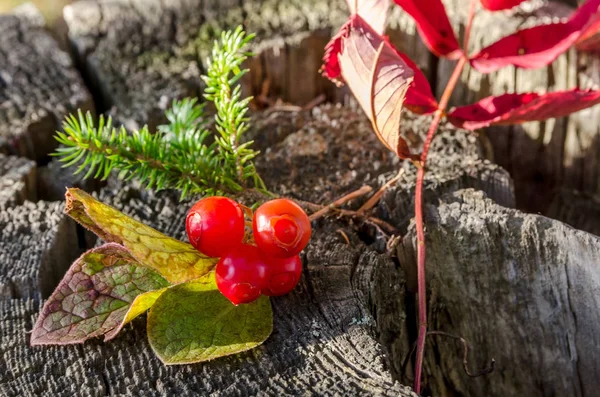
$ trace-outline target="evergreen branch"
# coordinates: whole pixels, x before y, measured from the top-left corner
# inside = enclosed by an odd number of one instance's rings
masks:
[[[215,43],[208,65],[207,75],[202,77],[206,84],[204,97],[215,104],[216,112],[214,116],[216,134],[209,131],[203,105],[192,99],[176,100],[165,114],[169,124],[159,126],[154,135],[145,127],[138,131],[128,132],[123,127],[115,128],[110,117],[106,119],[101,115],[96,126],[90,113],[67,116],[63,124],[63,132],[57,132],[56,139],[63,145],[53,154],[59,156],[65,167],[78,166],[75,173],[85,172],[85,178],[92,177],[106,179],[114,169],[120,178],[127,180],[138,178],[147,188],[180,190],[182,200],[189,194],[213,195],[237,192],[249,187],[248,181],[257,189],[266,192],[265,185],[254,167],[253,160],[259,153],[251,148],[252,141],[240,144],[242,135],[249,129],[248,105],[252,98],[242,98],[241,88],[237,83],[248,70],[240,67],[250,54],[242,50],[255,35],[246,35],[240,26],[235,31],[223,33],[219,42]]]
[[[250,149],[251,142],[244,146],[239,145],[242,134],[247,131],[249,119],[246,115],[252,96],[241,100],[241,86],[235,85],[249,70],[241,68],[242,63],[252,54],[243,51],[244,47],[254,38],[254,34],[246,35],[240,26],[235,30],[222,33],[220,42],[215,44],[212,51],[212,58],[208,60],[208,70],[207,75],[202,77],[207,86],[205,90],[204,97],[214,103],[217,111],[215,117],[217,132],[221,135],[215,140],[226,157],[232,161],[228,163],[237,174],[240,180],[246,180],[246,164],[258,155],[258,152]],[[265,186],[254,171],[254,180],[258,181],[258,185]]]

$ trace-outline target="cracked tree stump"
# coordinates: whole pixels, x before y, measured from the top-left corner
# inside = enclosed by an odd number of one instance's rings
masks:
[[[79,108],[94,111],[92,99],[68,53],[60,49],[58,43],[45,28],[43,18],[33,5],[27,4],[16,9],[13,14],[0,15],[0,104],[0,152],[19,155],[38,161],[45,161],[49,153],[58,145],[52,136],[60,126],[65,115]]]
[[[515,181],[515,191],[519,207],[532,212],[546,212],[552,196],[558,188],[573,189],[592,194],[600,193],[600,107],[596,106],[565,117],[539,122],[532,122],[516,126],[497,126],[485,130],[493,146],[493,160],[508,170]],[[597,55],[580,53],[572,49],[559,56],[552,64],[540,69],[521,69],[510,66],[489,74],[482,74],[466,67],[452,97],[451,105],[465,105],[491,95],[498,95],[508,92],[545,92],[571,89],[577,87],[584,89],[598,89],[600,59]],[[574,1],[559,1],[533,0],[525,2],[522,6],[506,12],[486,12],[480,8],[474,21],[470,43],[471,55],[516,30],[550,22],[552,17],[566,18],[573,11]],[[464,34],[469,0],[444,0],[448,13],[457,33]],[[440,96],[454,68],[454,63],[446,60],[440,60],[437,64],[436,92]]]
[[[600,238],[539,215],[527,214],[499,206],[480,192],[465,189],[443,197],[439,206],[428,204],[425,208],[426,229],[429,329],[442,331],[465,338],[469,343],[470,370],[475,372],[492,358],[496,359],[496,372],[477,378],[467,378],[461,366],[462,349],[454,340],[436,336],[428,337],[425,360],[425,376],[430,392],[436,396],[466,395],[473,396],[595,396],[600,385],[600,367],[598,363],[600,348]],[[413,226],[399,247],[399,257],[406,271],[414,273],[416,240]]]
[[[576,228],[600,236],[600,196],[596,196],[566,189],[562,189],[555,194],[547,212],[547,216],[564,222]]]
[[[203,85],[199,75],[204,72],[213,41],[222,31],[243,24],[248,31],[258,33],[258,43],[254,49],[259,55],[247,63],[252,72],[245,79],[246,91],[257,94],[261,92],[264,81],[268,79],[270,95],[303,104],[328,91],[332,92],[334,86],[318,75],[322,49],[332,35],[332,25],[341,25],[347,16],[346,6],[343,0],[329,2],[292,0],[246,1],[171,0],[101,1],[79,1],[66,8],[64,13],[71,42],[100,101],[102,109],[111,109],[110,113],[120,122],[133,129],[147,123],[152,129],[165,120],[162,115],[173,99],[189,96],[201,96]]]
[[[41,170],[22,158],[0,156],[0,186],[6,186],[0,197],[0,327],[0,394],[8,396],[201,395],[365,395],[416,396],[405,385],[412,380],[400,367],[416,338],[413,205],[415,168],[400,162],[378,142],[366,117],[355,109],[327,105],[299,112],[273,109],[255,115],[249,136],[262,153],[256,164],[269,189],[293,198],[325,204],[366,184],[377,189],[403,169],[404,174],[369,214],[382,218],[404,236],[396,259],[385,252],[390,233],[362,218],[341,217],[334,212],[314,223],[313,241],[303,254],[303,278],[294,293],[273,299],[275,328],[271,337],[257,349],[206,363],[180,366],[163,366],[151,351],[145,335],[144,317],[137,319],[109,344],[96,339],[77,346],[29,347],[29,333],[44,300],[78,254],[98,243],[62,214],[62,203],[30,200],[56,199],[63,181],[53,162]],[[600,374],[592,359],[599,354],[598,269],[600,244],[598,238],[541,216],[525,215],[515,209],[513,182],[505,170],[485,159],[492,153],[520,153],[497,159],[512,167],[518,178],[517,195],[530,174],[522,165],[531,149],[548,142],[536,134],[535,143],[516,148],[518,130],[492,129],[481,137],[443,125],[432,146],[425,188],[431,328],[463,335],[471,344],[470,367],[473,371],[495,356],[497,371],[485,378],[468,379],[460,367],[460,351],[453,341],[430,336],[426,354],[426,392],[443,396],[567,395],[593,397]],[[64,9],[70,42],[101,112],[107,110],[121,123],[134,128],[146,123],[156,127],[172,99],[201,93],[204,60],[218,31],[242,23],[260,36],[255,49],[260,54],[247,63],[253,70],[244,80],[244,90],[304,105],[320,94],[339,100],[346,94],[318,76],[322,48],[334,30],[348,17],[344,1],[288,0],[251,1],[181,0],[82,0]],[[36,93],[7,103],[41,111],[18,116],[25,128],[15,129],[14,111],[0,120],[0,131],[23,131],[26,137],[53,133],[62,115],[90,98],[71,62],[54,50],[29,7],[0,19],[0,58],[8,42],[22,55],[31,51],[29,37],[38,37],[52,49],[42,65],[55,80],[36,80],[28,89],[51,93],[50,108],[41,107]],[[104,201],[171,236],[185,240],[184,218],[191,201],[181,203],[169,192],[155,194],[112,179],[97,195]],[[473,82],[473,75],[463,76],[462,95],[473,99],[510,88],[566,87],[573,77],[574,54],[567,53],[541,77],[511,71]],[[449,65],[426,52],[409,18],[395,6],[390,23],[390,36],[423,68],[432,81],[443,82]],[[570,145],[563,159],[547,161],[563,140],[569,143],[577,115],[555,123],[533,123],[523,128],[554,134],[533,167],[549,166],[544,177],[554,183],[567,174],[568,162],[576,152]],[[417,151],[431,118],[406,116],[402,129]],[[596,163],[592,160],[574,171],[572,183],[594,191]],[[53,149],[48,140],[23,140],[23,151],[9,150],[38,159]],[[582,228],[581,218],[559,210],[556,216]],[[581,123],[576,132],[589,130],[593,141],[597,123]],[[586,138],[581,141],[585,159],[595,151]],[[347,203],[346,208],[357,209],[367,200],[365,196]],[[14,92],[1,85],[8,81],[0,69],[0,95]],[[539,12],[515,24],[539,22]],[[18,56],[15,71],[28,70]],[[26,22],[35,28],[11,30]],[[482,16],[481,26],[494,23]],[[474,46],[483,42],[483,36],[473,40]],[[593,70],[595,60],[584,61]]]
[[[348,95],[347,88],[337,89],[318,75],[323,47],[331,35],[347,18],[347,10],[343,1],[337,0],[331,2],[284,0],[256,1],[226,1],[216,2],[196,0],[145,1],[142,7],[138,1],[88,1],[79,2],[67,8],[65,14],[71,40],[90,80],[103,103],[102,109],[113,108],[112,114],[132,129],[146,123],[153,127],[163,121],[161,114],[173,98],[197,94],[203,89],[199,76],[205,67],[203,63],[210,48],[210,39],[223,29],[243,23],[249,31],[256,31],[260,39],[257,57],[248,61],[251,72],[245,79],[246,92],[259,96],[266,92],[272,98],[280,98],[302,105],[323,94],[330,99],[343,101]],[[593,194],[600,192],[600,168],[599,111],[597,107],[561,119],[528,123],[522,126],[494,127],[485,131],[492,143],[493,159],[510,172],[516,183],[516,196],[519,207],[532,211],[546,211],[550,196],[560,186]],[[485,76],[468,69],[464,73],[452,99],[454,105],[467,104],[487,96],[508,92],[551,91],[578,87],[591,88],[598,86],[598,57],[571,50],[560,56],[554,63],[540,70],[526,70],[509,67]],[[479,10],[470,42],[472,53],[516,29],[549,22],[549,15],[566,17],[572,11],[573,1],[553,2],[533,0],[509,12],[492,13]],[[433,57],[418,37],[414,23],[398,6],[392,6],[387,32],[400,50],[408,54],[435,84],[434,91],[441,94],[453,68],[453,63]],[[463,34],[468,0],[444,0],[456,32]]]
[[[317,395],[363,395],[416,396],[394,379],[387,368],[389,364],[376,335],[376,327],[369,302],[377,289],[373,282],[384,279],[380,270],[372,267],[374,261],[383,269],[394,269],[395,265],[390,256],[376,252],[376,246],[367,246],[354,230],[353,221],[330,219],[315,228],[313,242],[303,255],[304,271],[301,283],[292,294],[273,300],[275,330],[265,344],[248,352],[197,365],[164,366],[153,353],[147,342],[143,317],[129,326],[114,340],[108,343],[95,340],[76,346],[32,347],[28,345],[28,334],[43,302],[36,296],[0,300],[2,342],[0,346],[0,357],[6,370],[0,371],[0,394],[10,396],[33,396],[42,392],[63,395],[99,396],[124,394],[163,395],[298,395],[308,391]],[[349,162],[366,162],[372,158],[387,158],[378,167],[390,169],[399,162],[386,153],[370,130],[370,125],[364,116],[343,108],[327,106],[313,111],[299,113],[279,112],[257,115],[252,135],[261,134],[269,124],[278,126],[271,137],[264,137],[260,147],[269,148],[265,156],[290,159],[289,171],[300,175],[314,172],[315,163],[328,153],[336,152],[339,158],[328,170],[329,196],[335,197],[352,188],[372,181],[374,169],[345,174]],[[122,185],[118,186],[112,181],[99,194],[102,200],[174,237],[185,239],[184,222],[189,202],[180,204],[175,196],[168,192],[157,194]],[[315,182],[307,178],[300,178],[288,185],[291,196],[314,199],[313,192],[309,187]],[[21,252],[26,264],[9,257],[5,262],[18,269],[38,269],[40,258],[28,252]],[[301,139],[304,134],[328,145],[325,151],[316,151],[301,145],[287,144]],[[286,172],[265,173],[266,182],[272,187],[283,186],[287,179]],[[53,218],[57,212],[27,203],[28,215],[32,220],[50,213]],[[58,230],[53,230],[52,235],[65,242],[83,241]],[[332,125],[339,116],[344,122],[339,126],[346,132],[338,138],[332,132]],[[59,278],[71,261],[64,258],[56,266],[54,275]],[[350,246],[337,230],[343,230],[350,239]],[[317,191],[324,203],[330,197]],[[62,209],[61,203],[52,203],[52,208]],[[268,162],[260,166],[266,171]]]
[[[37,197],[36,182],[36,167],[35,162],[24,158],[13,156],[7,156],[0,154],[0,208],[5,208],[20,204],[25,200],[35,201]]]
[[[48,297],[72,261],[82,252],[79,246],[79,238],[75,223],[63,214],[64,203],[58,202],[50,203],[42,201],[35,203],[27,201],[21,205],[0,210],[0,300],[8,298],[32,298],[39,299]]]

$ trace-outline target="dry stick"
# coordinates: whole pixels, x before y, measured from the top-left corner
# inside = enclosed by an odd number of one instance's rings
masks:
[[[326,96],[324,94],[320,94],[320,95],[310,101],[302,107],[302,110],[310,110],[324,102],[326,100]]]
[[[386,182],[372,197],[359,208],[358,213],[364,213],[369,210],[373,208],[380,200],[383,195],[388,188],[393,185],[400,180],[404,173],[404,169],[402,168],[395,177]]]
[[[480,370],[475,373],[471,373],[468,368],[468,346],[467,342],[464,338],[455,335],[440,331],[432,331],[428,332],[428,336],[433,335],[448,337],[453,339],[458,340],[462,343],[463,347],[463,367],[466,374],[470,377],[478,377],[493,372],[495,367],[495,359],[492,358],[488,367]]]
[[[466,28],[462,54],[441,97],[437,111],[436,111],[427,135],[419,164],[414,163],[418,166],[415,196],[415,218],[417,234],[417,269],[418,291],[418,305],[419,327],[417,343],[417,351],[415,369],[414,391],[420,395],[421,387],[421,378],[426,334],[427,330],[425,263],[426,252],[422,208],[423,196],[423,185],[429,148],[440,121],[448,104],[451,95],[468,60],[468,43],[475,12],[476,0],[471,0]]]
[[[494,371],[495,367],[495,359],[492,358],[488,367],[480,370],[475,373],[471,373],[468,368],[468,344],[466,340],[462,337],[451,334],[441,331],[431,331],[427,333],[427,336],[441,336],[448,337],[453,339],[458,340],[462,343],[463,347],[463,368],[468,377],[477,377],[488,374]],[[409,353],[405,358],[401,366],[400,372],[404,374],[409,361],[416,347],[416,343],[414,343]]]
[[[373,190],[369,185],[365,185],[359,189],[352,192],[342,197],[330,204],[322,208],[309,216],[309,220],[313,221],[328,213],[331,210],[344,204],[349,201],[353,199],[364,195]]]
[[[327,208],[331,211],[338,213],[340,215],[362,220],[367,223],[371,224],[377,227],[385,229],[388,234],[396,234],[399,232],[395,227],[379,218],[366,216],[355,211],[336,208],[327,207],[314,203],[296,199],[291,199],[300,205],[311,211],[318,211]]]
[[[364,194],[365,194],[372,190],[369,186],[363,186],[362,188],[350,193],[329,206],[325,206],[307,201],[294,198],[288,198],[308,210],[316,212],[326,210],[321,216],[330,211],[336,212],[340,215],[362,220],[381,229],[385,229],[385,232],[391,235],[394,235],[398,233],[398,229],[381,219],[374,217],[367,216],[356,211],[341,209],[337,208],[332,205],[343,200],[348,201],[359,196],[358,192],[364,189]],[[253,188],[246,190],[253,194],[264,197],[266,196],[270,199],[279,198],[286,198],[267,192]],[[339,204],[340,206],[343,202]]]

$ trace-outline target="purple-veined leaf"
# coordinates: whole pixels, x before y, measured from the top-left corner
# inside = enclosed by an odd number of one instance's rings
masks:
[[[75,220],[107,242],[115,242],[126,247],[134,258],[141,264],[156,271],[171,283],[177,283],[197,278],[207,273],[214,268],[219,259],[209,258],[202,254],[191,245],[167,236],[129,217],[112,207],[102,203],[95,199],[90,195],[78,189],[68,189],[66,196],[66,205],[65,212]]]
[[[151,269],[139,265],[126,248],[114,243],[108,243],[85,253],[74,262],[44,306],[34,326],[31,337],[31,345],[64,344],[81,343],[88,339],[105,334],[122,324],[136,297],[147,292],[161,289],[169,285],[165,279]]]

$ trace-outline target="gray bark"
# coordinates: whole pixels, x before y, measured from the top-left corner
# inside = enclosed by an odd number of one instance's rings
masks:
[[[81,252],[78,235],[75,223],[62,214],[64,204],[60,202],[49,203],[42,201],[35,203],[27,201],[21,205],[14,207],[0,210],[0,300],[8,298],[32,298],[39,299],[48,297],[71,263]]]
[[[0,394],[10,396],[34,396],[39,394],[96,396],[107,395],[296,395],[304,393],[319,395],[364,395],[415,396],[393,379],[387,367],[389,363],[377,338],[371,303],[383,276],[380,269],[396,269],[390,256],[376,252],[377,245],[367,246],[346,219],[325,221],[314,230],[313,242],[303,255],[304,273],[301,283],[292,294],[274,299],[275,331],[264,345],[249,352],[201,364],[166,367],[155,357],[146,340],[143,318],[128,326],[118,338],[108,343],[96,340],[77,346],[31,348],[28,344],[28,333],[40,308],[39,297],[49,295],[38,289],[41,281],[45,288],[56,283],[72,260],[63,257],[78,251],[85,238],[60,228],[60,224],[75,226],[61,214],[62,204],[41,202],[36,205],[29,203],[7,210],[0,215],[6,217],[5,237],[0,244],[7,256],[0,270],[8,290],[20,280],[31,290],[8,296],[22,298],[0,300],[2,342],[0,346],[0,358],[6,370],[0,370]],[[304,135],[328,145],[327,153],[335,152],[339,157],[318,175],[330,178],[331,195],[336,196],[372,180],[374,175],[368,167],[355,173],[346,173],[348,161],[367,164],[371,157],[384,158],[385,151],[372,133],[365,117],[347,109],[325,106],[310,113],[272,112],[257,118],[252,135],[258,135],[270,124],[279,128],[271,137],[266,137],[259,145],[270,148],[267,159],[291,158],[288,170],[292,174],[309,175],[325,153],[318,153],[304,145],[290,145]],[[102,200],[174,237],[185,239],[184,220],[190,202],[179,203],[177,197],[168,193],[155,194],[111,181],[99,194]],[[298,178],[298,183],[290,183],[289,195],[310,198],[314,181]],[[269,185],[276,187],[286,182],[286,172],[264,174]],[[338,118],[344,121],[338,127],[345,132],[337,137],[332,132],[332,124]],[[379,167],[390,169],[398,161],[389,156]],[[44,257],[57,259],[60,252],[63,259],[44,264]],[[350,247],[338,230],[342,230],[350,240]],[[268,165],[265,161],[261,166],[264,171]],[[57,243],[65,244],[59,249],[55,248]]]
[[[37,196],[36,185],[36,167],[34,162],[30,160],[14,156],[7,156],[0,154],[0,208],[5,208],[20,204],[25,200],[35,201]]]
[[[578,229],[583,230],[596,235],[600,235],[600,197],[576,191],[562,189],[554,196],[547,213],[548,216],[566,223]]]
[[[43,160],[57,145],[53,137],[65,115],[79,108],[93,111],[92,99],[79,74],[75,69],[69,54],[60,49],[55,39],[45,30],[42,15],[31,5],[24,5],[12,14],[0,16],[0,103],[0,152],[20,155],[36,160]]]
[[[251,72],[244,81],[246,92],[259,95],[268,87],[267,95],[274,99],[279,98],[302,105],[321,94],[330,99],[345,101],[348,96],[347,88],[337,89],[318,75],[323,46],[331,35],[345,20],[347,12],[344,2],[307,2],[275,0],[263,2],[243,1],[241,8],[237,2],[179,1],[160,2],[156,0],[140,6],[135,2],[108,1],[80,2],[68,8],[65,14],[71,38],[91,80],[95,82],[106,109],[114,106],[113,113],[119,120],[132,128],[148,122],[151,128],[162,121],[161,114],[172,98],[198,94],[203,87],[199,79],[209,47],[206,43],[221,30],[243,22],[248,30],[258,32],[261,43],[257,48],[258,56],[248,61]],[[516,126],[491,128],[485,131],[493,145],[492,158],[510,172],[516,182],[516,194],[519,207],[532,211],[546,211],[550,196],[558,186],[594,194],[600,192],[600,172],[599,111],[597,107],[564,118]],[[467,104],[487,96],[508,92],[551,91],[579,87],[592,88],[598,85],[598,57],[570,50],[543,70],[526,70],[509,67],[485,76],[467,68],[451,101],[455,105]],[[567,16],[573,5],[536,0],[510,12],[478,12],[470,42],[472,53],[516,29],[550,22],[549,16]],[[398,6],[391,9],[388,33],[400,50],[411,56],[435,85],[434,92],[441,93],[453,67],[453,63],[433,57],[418,37],[414,23]],[[447,10],[459,36],[465,32],[463,24],[468,7],[468,0],[445,0]]]
[[[84,179],[84,173],[73,175],[74,167],[64,168],[64,164],[57,159],[50,161],[46,166],[38,167],[37,176],[37,187],[38,199],[48,201],[62,201],[67,188],[75,187],[80,188],[89,192],[98,190],[105,183],[93,178]]]
[[[69,36],[100,101],[102,109],[111,109],[111,114],[120,122],[131,128],[137,128],[146,123],[152,128],[164,121],[162,114],[172,99],[188,96],[200,96],[203,86],[200,76],[212,48],[212,42],[222,31],[243,24],[247,30],[258,34],[260,44],[254,49],[261,54],[247,63],[252,72],[244,79],[247,92],[260,93],[264,80],[269,79],[270,95],[303,104],[324,92],[333,92],[333,85],[321,78],[317,72],[321,64],[322,50],[332,33],[332,25],[341,25],[347,16],[345,3],[340,0],[331,2],[290,0],[248,1],[171,0],[167,1],[89,1],[78,2],[66,8],[64,14],[69,30]]]
[[[29,347],[27,334],[41,306],[30,300],[11,300],[0,302],[2,338],[0,352],[5,368],[0,373],[0,393],[5,396],[36,396],[42,394],[66,396],[144,395],[148,396],[171,395],[193,396],[198,395],[265,396],[310,394],[321,395],[348,395],[415,396],[409,389],[394,381],[387,370],[381,346],[372,335],[372,320],[361,299],[353,293],[350,283],[352,271],[358,266],[370,265],[362,257],[371,251],[358,244],[350,249],[334,231],[320,231],[321,235],[306,253],[303,279],[293,294],[273,300],[275,331],[266,343],[251,351],[201,364],[178,366],[164,366],[155,356],[148,344],[145,332],[144,318],[135,321],[110,343],[91,341],[79,346]],[[185,212],[181,210],[171,219],[180,226],[183,222]],[[143,204],[146,212],[156,213],[152,204]]]
[[[161,365],[147,344],[142,316],[111,342],[90,341],[78,346],[28,347],[28,335],[42,303],[80,251],[96,242],[62,214],[62,203],[30,202],[24,199],[56,198],[56,186],[63,184],[52,164],[35,181],[35,167],[19,158],[3,157],[11,164],[24,164],[20,169],[0,172],[0,180],[23,180],[0,208],[0,394],[9,396],[68,395],[324,395],[415,395],[399,384],[411,382],[400,367],[416,337],[414,227],[408,225],[413,214],[414,168],[402,163],[380,145],[363,113],[336,106],[322,106],[306,112],[271,110],[257,115],[250,136],[263,153],[256,164],[269,188],[287,196],[325,204],[365,184],[378,188],[403,168],[404,177],[372,211],[405,234],[396,259],[386,254],[387,233],[363,219],[339,218],[334,214],[315,222],[312,242],[303,255],[304,269],[300,286],[290,295],[273,299],[275,331],[265,344],[252,351],[202,364],[168,367]],[[436,395],[545,395],[593,396],[600,376],[594,357],[598,352],[599,239],[543,217],[516,212],[512,181],[505,170],[487,161],[491,147],[485,138],[442,126],[431,152],[425,189],[428,253],[430,327],[464,336],[470,343],[471,370],[493,357],[499,362],[495,374],[473,380],[463,375],[455,341],[429,337],[426,360],[426,389]],[[258,56],[247,63],[253,69],[244,82],[245,91],[258,94],[269,81],[269,95],[304,104],[323,92],[331,99],[344,96],[317,75],[322,46],[347,15],[343,1],[232,1],[168,0],[162,1],[84,0],[64,10],[70,39],[102,110],[107,110],[128,127],[162,123],[162,113],[173,98],[200,94],[203,62],[218,31],[243,22],[248,30],[259,32]],[[171,193],[153,194],[113,180],[99,194],[100,199],[176,238],[185,239],[183,220],[190,202],[180,203]],[[541,78],[515,71],[472,82],[473,75],[463,76],[462,94],[473,99],[508,89],[562,87],[573,80],[573,55],[566,54]],[[69,59],[52,80],[32,81],[27,90],[47,88],[58,100],[43,108],[35,95],[23,96],[23,108],[47,110],[39,119],[44,131],[54,131],[58,117],[79,104],[81,80],[60,81],[74,71]],[[391,21],[391,34],[435,82],[448,75],[448,65],[431,58],[415,35],[414,25],[396,6]],[[576,157],[562,125],[571,126],[571,117],[550,129],[551,123],[533,123],[525,128],[554,134],[537,159],[549,168],[551,185],[567,174],[564,165]],[[32,31],[50,48],[57,45],[36,28],[9,30],[25,21],[26,8],[16,16],[0,17],[0,32],[10,33],[0,38],[0,57],[5,42],[15,46],[18,54],[30,54]],[[510,143],[490,135],[496,153],[519,153],[514,162],[519,183],[530,177],[523,165],[533,145],[508,147],[520,139],[516,130],[500,129]],[[430,118],[409,116],[401,127],[417,151]],[[594,189],[596,170],[592,159],[585,168],[586,190]],[[46,141],[30,140],[33,154],[45,156],[52,148]],[[15,131],[13,118],[0,118],[0,131]],[[50,71],[60,58],[40,51]],[[30,77],[21,56],[12,67]],[[548,159],[563,145],[567,149],[549,166]],[[548,135],[536,135],[536,145],[546,145]],[[348,202],[347,207],[357,209],[365,197]],[[482,15],[481,26],[495,26]],[[540,18],[524,16],[524,25]],[[474,46],[486,38],[475,37]]]
[[[495,358],[497,370],[489,376],[469,379],[462,370],[459,346],[452,339],[430,336],[427,344],[425,371],[430,389],[435,396],[468,395],[511,396],[595,396],[599,387],[600,321],[600,238],[572,228],[560,222],[538,215],[526,214],[499,206],[480,192],[465,190],[444,197],[439,205],[427,205],[425,209],[427,250],[428,308],[429,328],[464,337],[469,342],[471,370],[485,366],[488,359]],[[414,272],[416,239],[412,228],[398,248],[400,260],[407,272]]]

